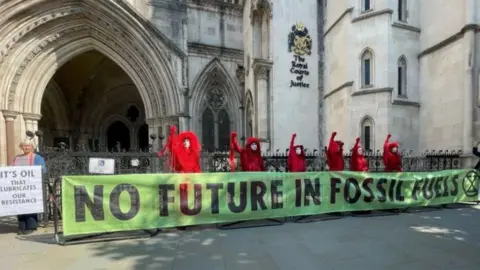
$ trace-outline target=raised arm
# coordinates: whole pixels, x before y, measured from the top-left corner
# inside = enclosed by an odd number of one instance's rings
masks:
[[[360,138],[357,137],[354,145],[352,149],[352,156],[356,156],[358,155],[358,151],[357,153],[359,146]]]
[[[231,149],[239,153],[243,152],[242,151],[242,148],[238,145],[237,138],[237,134],[236,132],[232,132],[231,135]]]
[[[391,136],[391,134],[388,134],[384,143],[384,151],[388,151],[388,146]]]
[[[235,170],[235,151],[241,153],[242,151],[242,150],[238,144],[237,139],[236,141],[237,134],[236,132],[232,132],[231,134],[230,143],[230,149],[229,162],[231,170],[233,173]]]
[[[335,138],[337,134],[337,132],[333,132],[330,138],[329,146],[328,147],[327,152],[337,152],[339,151],[339,147],[337,143],[335,142]]]
[[[292,153],[290,152],[294,151],[294,144],[296,136],[296,134],[293,134],[291,139],[290,144],[289,152]]]
[[[158,151],[158,156],[160,157],[164,155],[164,154],[167,149],[171,152],[172,152],[172,149],[175,138],[176,132],[176,127],[177,126],[173,125],[170,127],[170,131],[169,136],[165,145],[163,149],[159,152]]]
[[[383,161],[385,166],[386,166],[389,160],[390,153],[388,147],[390,141],[389,141],[391,137],[391,134],[388,134],[386,139],[384,143],[383,152]]]

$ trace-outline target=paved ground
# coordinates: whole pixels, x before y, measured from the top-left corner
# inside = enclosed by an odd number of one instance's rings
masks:
[[[52,243],[51,228],[43,229],[33,235],[17,237],[12,226],[5,221],[0,226],[0,253],[1,269],[71,270],[100,269],[128,269],[221,270],[246,269],[250,270],[291,269],[295,270],[340,269],[411,269],[427,270],[431,269],[466,270],[480,269],[480,207],[475,207],[383,217],[360,218],[351,217],[343,219],[304,224],[296,224],[288,223],[282,226],[233,230],[197,229],[183,232],[174,230],[159,235],[153,238],[94,243],[69,246],[59,246]]]

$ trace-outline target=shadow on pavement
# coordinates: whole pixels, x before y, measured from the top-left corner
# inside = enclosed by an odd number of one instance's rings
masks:
[[[1,217],[0,220],[0,234],[13,233],[17,233],[18,229],[18,225],[17,218],[15,217]]]

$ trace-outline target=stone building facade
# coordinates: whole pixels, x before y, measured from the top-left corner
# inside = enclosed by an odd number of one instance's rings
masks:
[[[324,0],[325,14],[324,36],[325,40],[325,101],[326,129],[328,133],[336,130],[344,141],[351,142],[359,135],[369,149],[380,149],[388,132],[405,148],[422,150],[443,149],[460,149],[469,154],[474,142],[480,139],[479,128],[479,69],[480,45],[479,41],[480,3],[474,0],[449,1],[425,0],[420,1],[406,0],[390,1],[384,0]]]
[[[32,1],[13,0],[0,2],[0,159],[0,164],[7,164],[20,150],[17,145],[25,138],[26,131],[41,131],[44,145],[57,147],[61,143],[70,149],[94,151],[103,148],[135,151],[147,148],[151,142],[157,148],[164,144],[170,125],[177,125],[180,130],[193,130],[207,151],[228,149],[230,132],[237,131],[243,140],[248,136],[258,136],[263,142],[265,151],[287,148],[291,134],[296,132],[308,149],[318,148],[321,137],[319,99],[319,41],[322,37],[318,22],[323,23],[323,17],[318,15],[317,0],[281,1],[274,5],[272,0],[80,0],[38,0]],[[310,46],[308,55],[303,51],[302,63],[296,69],[309,71],[302,83],[309,86],[289,87],[296,77],[291,65],[296,53],[289,50],[289,36],[295,24],[309,29],[310,43],[297,46]],[[150,138],[150,134],[161,135],[162,140]],[[307,41],[299,36],[299,41]]]
[[[42,131],[45,145],[56,146],[62,143],[71,149],[92,150],[103,148],[136,151],[152,144],[157,148],[161,147],[171,125],[194,131],[207,151],[228,149],[230,132],[237,131],[242,140],[249,136],[258,136],[265,151],[285,151],[292,133],[298,133],[298,141],[310,150],[321,149],[333,131],[349,146],[358,135],[366,147],[372,150],[381,149],[386,134],[391,132],[405,149],[463,149],[468,154],[474,141],[480,140],[480,97],[478,89],[480,82],[480,38],[479,33],[480,5],[476,0],[394,0],[107,0],[103,1],[89,0],[0,0],[0,160],[5,165],[19,151],[18,143],[25,138],[25,131]],[[160,139],[151,139],[150,134],[160,135]]]

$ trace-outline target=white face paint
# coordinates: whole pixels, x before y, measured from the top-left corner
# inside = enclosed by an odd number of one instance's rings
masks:
[[[392,147],[392,152],[395,153],[397,153],[398,149],[399,148],[395,147],[393,149]]]
[[[190,140],[189,139],[185,139],[183,142],[183,144],[185,148],[189,148],[190,146]]]
[[[300,155],[302,152],[301,148],[299,147],[298,146],[295,150],[295,153],[298,155]]]
[[[258,147],[256,143],[252,143],[250,147],[252,149],[250,150],[256,151]]]

